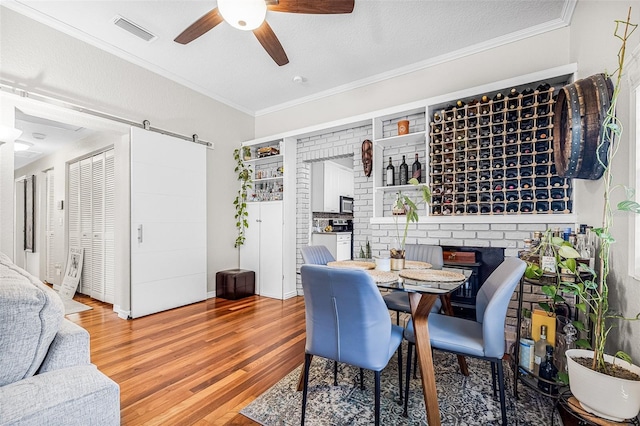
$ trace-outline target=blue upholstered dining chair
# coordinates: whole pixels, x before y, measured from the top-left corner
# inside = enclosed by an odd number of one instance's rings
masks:
[[[436,245],[414,244],[405,244],[405,259],[412,261],[420,261],[430,263],[433,269],[443,269],[443,251],[441,246]],[[396,311],[396,324],[399,324],[400,313],[411,313],[408,294],[402,291],[394,291],[382,297],[389,310]],[[438,312],[442,306],[439,298],[432,309],[432,312]]]
[[[509,302],[517,285],[524,274],[526,263],[518,258],[510,257],[504,260],[487,279],[481,287],[476,296],[476,321],[438,314],[431,314],[428,318],[428,324],[431,347],[437,349],[457,354],[486,360],[491,362],[493,391],[496,397],[496,368],[503,426],[507,425],[504,385],[504,376],[502,360],[505,352],[505,320]],[[413,324],[409,323],[404,334],[409,343],[407,362],[407,380],[409,377],[411,365],[412,348],[415,343]],[[409,386],[405,386],[405,416],[407,409],[407,401]]]
[[[315,246],[308,246],[302,247],[301,252],[304,264],[310,264],[325,265],[329,262],[336,260],[326,246],[322,245],[317,245]]]
[[[403,329],[392,324],[380,293],[371,276],[362,270],[341,269],[318,265],[301,265],[301,278],[305,302],[306,326],[306,335],[304,379],[301,424],[304,426],[310,366],[313,355],[345,363],[363,369],[373,370],[375,378],[375,425],[379,425],[380,409],[380,374],[396,351],[398,355],[399,385],[400,402],[402,402],[402,353],[401,346]]]

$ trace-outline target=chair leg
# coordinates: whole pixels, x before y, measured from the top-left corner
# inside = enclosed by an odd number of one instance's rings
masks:
[[[399,405],[403,405],[403,377],[402,371],[403,367],[402,358],[402,346],[400,345],[397,350],[398,354],[398,365],[399,387]]]
[[[413,365],[413,378],[416,379],[417,379],[417,370],[418,372],[417,363],[417,358],[418,360],[417,352],[417,348],[416,350],[416,357],[414,358]]]
[[[302,401],[301,424],[303,426],[305,421],[306,404],[307,400],[308,382],[309,373],[312,356],[308,354],[305,354],[304,377],[303,394]]]
[[[400,315],[400,311],[396,311],[396,324],[399,325]]]
[[[360,388],[361,390],[365,390],[363,378],[364,378],[364,369],[362,368],[360,368]]]
[[[408,344],[407,363],[406,380],[404,394],[404,404],[403,417],[408,417],[408,400],[409,390],[411,371],[411,362],[413,346],[413,343],[409,342]]]
[[[380,412],[380,371],[375,371],[375,422],[375,426],[379,426]]]
[[[496,366],[494,362],[491,362],[491,367],[492,383],[494,398],[497,398],[496,378]]]
[[[338,366],[338,362],[336,361],[334,361],[334,386],[337,386],[337,382]]]
[[[500,398],[501,409],[502,419],[502,426],[507,426],[506,404],[505,399],[505,389],[504,376],[503,365],[502,360],[498,359],[497,362],[498,382]]]

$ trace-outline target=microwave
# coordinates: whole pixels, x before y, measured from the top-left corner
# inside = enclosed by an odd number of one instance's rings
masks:
[[[353,214],[353,206],[354,200],[352,197],[340,196],[340,213],[348,213]]]

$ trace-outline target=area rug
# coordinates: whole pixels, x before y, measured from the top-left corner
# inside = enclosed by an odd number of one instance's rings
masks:
[[[457,359],[454,355],[436,351],[433,358],[436,366],[436,381],[442,425],[476,426],[498,425],[501,419],[500,402],[493,399],[490,363],[467,357],[470,374],[467,378],[460,374]],[[373,425],[374,414],[373,373],[365,371],[365,391],[359,389],[359,369],[343,364],[339,365],[338,386],[333,386],[333,362],[316,357],[312,362],[305,425]],[[241,414],[263,425],[300,425],[300,419],[302,392],[296,391],[300,370],[300,366],[243,409]],[[421,383],[420,379],[411,379],[410,386],[408,418],[402,416],[403,407],[397,404],[399,400],[396,356],[381,374],[381,425],[427,425]],[[505,361],[507,412],[509,425],[542,426],[562,424],[554,409],[553,401],[519,384],[519,400],[513,398],[513,374]]]
[[[64,304],[65,311],[65,315],[76,313],[93,309],[90,306],[83,304],[72,299],[61,298]]]

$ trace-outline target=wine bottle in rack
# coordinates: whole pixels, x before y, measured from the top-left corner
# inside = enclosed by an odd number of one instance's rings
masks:
[[[401,185],[405,185],[407,184],[409,179],[408,176],[408,165],[406,164],[405,155],[402,156],[402,161],[399,167],[399,184]]]
[[[518,211],[518,203],[514,202],[512,203],[508,203],[506,209],[508,213],[514,213]]]
[[[498,111],[502,111],[504,107],[504,97],[502,93],[498,92],[493,98],[493,111],[498,112]]]
[[[536,127],[539,128],[545,128],[549,126],[549,118],[548,116],[544,116],[542,117],[538,117],[536,120]]]
[[[523,130],[531,130],[533,127],[533,120],[531,119],[527,120],[525,120],[521,122],[520,129]]]
[[[536,111],[538,116],[538,117],[543,116],[545,116],[549,114],[550,108],[548,104],[544,104],[538,106]]]
[[[418,159],[419,157],[418,153],[416,153],[415,156],[415,160],[413,164],[412,165],[412,177],[416,179],[418,182],[422,182],[422,166]]]
[[[532,190],[524,190],[526,191],[521,191],[521,199],[527,201],[529,201],[533,199],[533,195]]]
[[[543,213],[548,212],[549,208],[549,206],[548,202],[544,201],[539,201],[535,203],[535,208],[537,212]]]
[[[464,108],[465,104],[465,102],[461,100],[458,100],[456,103],[456,118],[459,119],[463,118],[465,114]]]
[[[523,107],[527,107],[532,105],[534,103],[534,99],[533,94],[534,96],[534,90],[530,88],[526,88],[522,93],[522,103]]]
[[[477,99],[473,99],[468,103],[467,108],[467,113],[468,117],[475,117],[478,113],[478,101]]]
[[[395,185],[395,168],[392,163],[392,159],[393,158],[389,157],[389,162],[387,167],[386,168],[386,184],[387,186],[391,186]]]
[[[455,214],[463,214],[464,212],[464,206],[462,205],[457,205],[455,209]]]
[[[478,208],[475,204],[471,204],[467,206],[467,213],[470,214],[475,214],[478,212]]]
[[[504,205],[502,204],[497,204],[493,206],[492,211],[495,213],[500,213],[504,212]]]
[[[493,201],[496,202],[500,202],[504,201],[504,195],[501,193],[495,193],[493,196]]]
[[[477,118],[473,117],[475,118],[470,118],[469,117],[467,126],[470,127],[476,127],[477,125]]]
[[[559,199],[563,199],[565,194],[563,189],[561,188],[555,188],[551,190],[551,198],[554,199],[558,200]]]
[[[519,93],[516,88],[512,88],[509,93],[508,98],[508,109],[512,110],[517,108],[518,106],[518,99]]]
[[[529,202],[522,202],[520,206],[520,211],[524,213],[528,213],[532,212],[533,208],[533,203]]]
[[[482,204],[480,210],[480,211],[482,214],[486,214],[490,213],[491,209],[489,204]]]
[[[521,114],[522,117],[525,118],[529,118],[533,117],[534,113],[534,107],[532,106],[528,106],[530,107],[523,107]]]
[[[518,195],[517,191],[508,191],[506,197],[507,201],[511,202],[519,200],[518,199]]]
[[[478,195],[475,193],[469,193],[467,196],[467,200],[469,203],[473,203],[477,202],[478,198]]]
[[[548,191],[545,189],[536,189],[535,194],[536,199],[540,200],[544,200],[548,199]]]
[[[537,99],[539,103],[544,102],[548,102],[549,98],[550,98],[549,94],[550,86],[548,83],[544,82],[538,86],[536,90],[538,91]]]
[[[451,104],[450,104],[446,106],[444,110],[444,120],[447,121],[452,121],[454,118],[454,111],[453,113],[454,106]]]
[[[555,187],[559,187],[563,186],[565,182],[564,178],[563,178],[556,176],[552,176],[550,180],[550,186]]]
[[[435,112],[433,116],[433,121],[436,123],[440,123],[442,121],[442,117],[441,113],[437,112]]]

